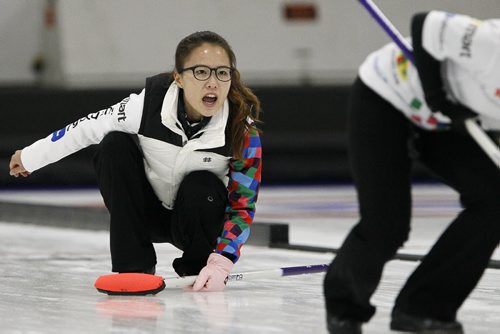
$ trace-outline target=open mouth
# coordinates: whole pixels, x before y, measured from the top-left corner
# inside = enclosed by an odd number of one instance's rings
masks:
[[[215,94],[206,94],[202,99],[203,103],[208,106],[213,106],[216,102],[218,98]]]

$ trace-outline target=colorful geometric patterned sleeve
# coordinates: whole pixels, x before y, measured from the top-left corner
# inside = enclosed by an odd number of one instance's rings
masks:
[[[218,239],[218,243],[216,248],[216,252],[225,256],[235,263],[239,259],[241,246],[246,242],[250,234],[250,225],[253,220],[255,212],[255,205],[257,200],[259,187],[261,180],[262,154],[262,149],[259,135],[255,129],[251,129],[247,134],[244,146],[242,160],[231,160],[229,168],[228,199],[228,204],[226,208],[226,218],[222,234]]]

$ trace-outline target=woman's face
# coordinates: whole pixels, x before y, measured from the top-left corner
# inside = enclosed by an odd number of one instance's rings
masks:
[[[229,92],[231,81],[224,82],[219,80],[216,76],[214,71],[210,72],[210,77],[204,81],[196,79],[192,70],[187,70],[180,73],[175,73],[174,75],[177,85],[184,90],[184,101],[188,118],[192,121],[197,121],[204,117],[209,117],[215,115],[217,111],[221,108]],[[222,66],[231,67],[229,58],[226,52],[221,46],[205,43],[192,50],[192,51],[185,61],[184,68],[188,68],[198,65],[206,66],[213,69]]]

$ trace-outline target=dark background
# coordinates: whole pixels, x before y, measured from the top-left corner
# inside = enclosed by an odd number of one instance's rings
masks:
[[[350,85],[335,85],[333,86],[297,86],[251,87],[262,102],[263,156],[263,184],[300,183],[316,183],[351,182],[348,166],[346,139],[346,124]],[[95,179],[92,162],[95,145],[85,149],[37,171],[27,178],[14,178],[8,175],[8,164],[11,156],[16,149],[20,149],[87,114],[103,109],[120,101],[131,93],[140,92],[142,87],[111,89],[64,89],[29,87],[2,87],[0,91],[0,110],[3,116],[0,125],[0,172],[0,187],[44,186],[95,186]],[[429,176],[417,165],[414,172],[415,178],[426,180]]]

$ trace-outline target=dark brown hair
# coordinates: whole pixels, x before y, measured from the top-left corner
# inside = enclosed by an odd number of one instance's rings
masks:
[[[180,73],[186,60],[194,49],[205,43],[219,46],[224,49],[228,56],[230,61],[230,65],[233,69],[233,73],[228,97],[230,104],[231,135],[233,156],[237,159],[241,159],[245,138],[245,132],[254,130],[260,133],[260,130],[256,128],[256,123],[259,123],[260,105],[259,99],[254,95],[252,91],[241,82],[240,75],[236,67],[236,58],[232,49],[226,40],[216,33],[209,31],[202,31],[196,32],[186,37],[180,41],[177,47],[175,55],[175,72]],[[251,118],[250,124],[246,119]]]

